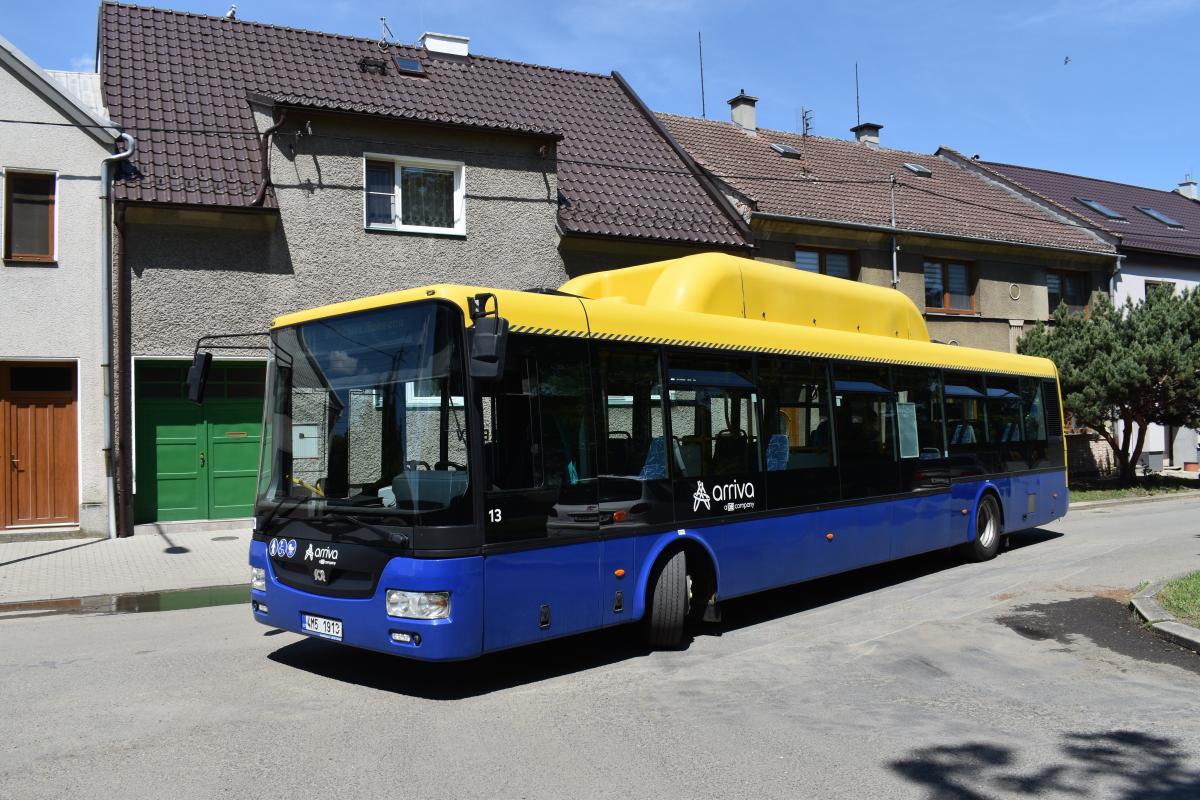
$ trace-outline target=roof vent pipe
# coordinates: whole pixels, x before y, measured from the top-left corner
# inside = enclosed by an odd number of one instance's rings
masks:
[[[469,37],[456,35],[430,32],[425,32],[420,39],[420,45],[428,52],[454,56],[465,57],[469,56]]]
[[[875,123],[863,122],[850,129],[855,135],[857,142],[868,146],[876,148],[880,147],[880,132],[883,126]]]
[[[731,117],[733,122],[747,132],[756,132],[756,105],[758,98],[746,94],[742,88],[737,96],[727,101],[731,108]]]
[[[1196,181],[1192,179],[1191,175],[1187,175],[1184,181],[1182,181],[1174,191],[1186,197],[1195,201],[1200,201],[1200,192],[1198,192],[1198,186]]]

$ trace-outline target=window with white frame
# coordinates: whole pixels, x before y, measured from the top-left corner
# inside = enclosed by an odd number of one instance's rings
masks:
[[[400,158],[368,154],[364,160],[364,225],[367,229],[465,235],[464,165],[460,162],[426,159]]]

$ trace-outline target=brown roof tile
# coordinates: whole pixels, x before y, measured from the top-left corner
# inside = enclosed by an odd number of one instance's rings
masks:
[[[99,20],[103,89],[113,118],[136,137],[140,150],[135,162],[144,177],[124,183],[121,196],[127,200],[245,207],[255,198],[260,172],[260,156],[249,96],[260,95],[284,104],[558,138],[559,223],[566,232],[690,242],[703,245],[746,246],[741,226],[707,190],[623,88],[617,76],[589,74],[474,55],[467,59],[430,57],[422,48],[394,45],[388,53],[421,60],[427,77],[362,72],[359,58],[380,56],[377,41],[179,12],[105,3]]]
[[[992,162],[982,162],[981,166],[1074,215],[1119,238],[1123,247],[1160,253],[1195,257],[1200,255],[1200,204],[1176,192],[1137,186],[1036,168]],[[1095,200],[1122,215],[1124,220],[1110,219],[1079,202],[1079,197]],[[1138,210],[1138,206],[1156,209],[1181,224],[1181,228],[1170,227]]]
[[[752,136],[731,122],[658,114],[670,133],[704,168],[750,200],[757,212],[855,225],[891,227],[891,175],[896,175],[896,227],[900,230],[1101,253],[1113,252],[1112,246],[1084,227],[1052,216],[1042,208],[940,156],[886,148],[874,148],[852,141],[760,129]],[[799,158],[785,157],[771,148],[772,144],[790,145],[800,151]],[[906,162],[928,168],[933,174],[922,178],[905,167]]]

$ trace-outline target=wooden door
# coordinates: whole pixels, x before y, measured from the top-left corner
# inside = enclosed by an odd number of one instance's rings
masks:
[[[73,524],[78,521],[76,378],[74,364],[4,363],[0,365],[0,442],[3,446],[3,478],[0,482],[0,523],[7,527]]]

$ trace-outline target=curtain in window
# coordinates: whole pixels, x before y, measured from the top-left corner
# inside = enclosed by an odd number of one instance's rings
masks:
[[[403,225],[409,225],[442,228],[454,228],[454,172],[406,166],[402,168],[401,184]]]
[[[45,175],[8,173],[7,219],[8,227],[5,256],[9,258],[32,257],[44,259],[53,257],[53,233],[54,175]]]
[[[366,171],[367,225],[393,225],[395,221],[395,193],[394,165],[390,162],[367,162]]]
[[[969,310],[971,306],[971,297],[968,266],[961,264],[951,264],[946,265],[949,308],[960,310]]]

